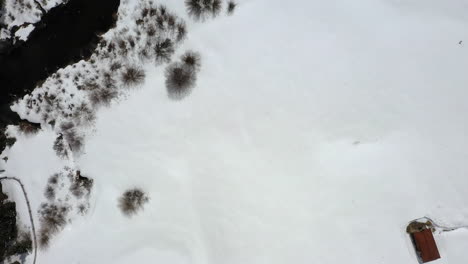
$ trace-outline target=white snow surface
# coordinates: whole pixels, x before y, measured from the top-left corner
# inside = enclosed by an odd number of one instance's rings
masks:
[[[27,40],[29,35],[33,30],[35,28],[34,25],[30,24],[25,27],[21,27],[20,29],[15,32],[15,36],[19,38],[21,40],[25,41]]]
[[[88,133],[84,153],[70,162],[59,159],[51,148],[56,135],[48,126],[35,136],[19,136],[16,144],[5,152],[9,160],[2,165],[8,175],[22,178],[29,192],[32,205],[36,210],[45,199],[42,194],[48,177],[66,166],[77,168],[95,180],[88,214],[74,219],[53,241],[48,249],[39,251],[38,263],[56,264],[131,263],[211,264],[312,263],[417,263],[414,251],[405,230],[407,222],[426,215],[446,226],[468,225],[468,163],[467,116],[468,50],[462,41],[468,38],[468,5],[462,0],[436,1],[363,0],[358,2],[342,0],[318,1],[240,0],[235,13],[202,23],[189,22],[189,36],[178,52],[188,49],[199,51],[202,56],[202,67],[195,90],[181,102],[168,99],[164,83],[164,67],[156,67],[150,63],[145,65],[147,77],[144,85],[110,107],[100,109],[95,125]],[[465,263],[468,258],[468,230],[460,229],[452,232],[435,234],[442,258],[432,263]],[[126,189],[140,186],[151,198],[143,211],[130,218],[124,216],[117,206],[117,199]],[[185,12],[183,1],[162,1],[180,16]],[[127,0],[119,12],[131,12],[132,0]],[[23,116],[22,107],[14,108]]]

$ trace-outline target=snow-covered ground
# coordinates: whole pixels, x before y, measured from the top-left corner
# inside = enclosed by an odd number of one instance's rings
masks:
[[[89,213],[84,216],[77,216],[53,239],[49,248],[39,252],[38,263],[110,263],[119,264],[142,263],[246,264],[275,263],[418,263],[405,228],[409,221],[426,215],[446,226],[468,225],[468,163],[467,116],[468,51],[465,43],[468,39],[468,5],[462,0],[436,1],[363,0],[358,2],[342,0],[315,0],[288,2],[276,0],[241,0],[233,16],[222,15],[204,23],[195,23],[186,17],[183,1],[160,1],[188,22],[188,38],[178,50],[175,58],[187,49],[199,51],[202,56],[202,65],[195,90],[182,101],[174,101],[168,98],[164,82],[164,68],[147,62],[145,83],[108,107],[99,109],[94,127],[87,128],[84,152],[70,160],[59,159],[52,148],[57,134],[48,126],[34,136],[18,135],[18,141],[6,154],[5,173],[22,179],[30,193],[32,206],[37,209],[45,199],[43,193],[48,177],[68,166],[79,169],[94,180]],[[460,229],[455,231],[435,234],[442,258],[432,263],[465,263],[468,258],[468,230]],[[123,216],[117,205],[118,196],[131,187],[141,187],[151,199],[142,212],[130,218]],[[131,12],[132,0],[124,1],[120,12]],[[14,107],[23,117],[40,120],[24,113],[20,103]]]

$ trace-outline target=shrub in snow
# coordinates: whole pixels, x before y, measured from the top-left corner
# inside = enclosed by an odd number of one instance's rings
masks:
[[[40,127],[39,125],[35,125],[31,123],[24,121],[23,121],[19,123],[19,130],[23,133],[28,135],[35,134],[39,131]]]
[[[79,206],[78,204],[77,210],[79,214],[84,215],[86,214],[89,208],[90,207],[86,204],[80,204]]]
[[[198,52],[190,51],[186,51],[181,57],[181,61],[186,65],[189,67],[191,67],[195,70],[197,71],[200,69],[201,65],[201,57],[199,53]]]
[[[94,111],[85,103],[83,102],[76,107],[75,107],[73,112],[72,115],[74,117],[75,123],[79,125],[84,124],[89,124],[93,122],[95,120],[96,116]]]
[[[118,95],[117,91],[115,89],[111,88],[104,88],[92,91],[89,95],[89,99],[93,106],[101,106],[99,105],[109,106],[113,99],[117,97]]]
[[[60,124],[60,129],[63,131],[65,131],[73,129],[74,125],[72,122],[68,121],[66,122],[64,122]]]
[[[55,198],[56,194],[54,186],[50,185],[47,185],[45,190],[44,195],[48,200],[53,200]]]
[[[78,86],[78,89],[81,90],[91,91],[99,89],[99,85],[96,82],[92,81],[87,81],[83,83],[83,85]]]
[[[170,61],[173,54],[174,54],[175,50],[174,43],[168,38],[165,39],[165,40],[157,42],[154,49],[155,53],[156,63],[166,63]]]
[[[53,148],[58,157],[63,158],[67,158],[68,156],[67,146],[66,145],[64,141],[63,136],[61,133],[56,139],[54,142]]]
[[[167,67],[165,72],[166,82],[166,87],[168,94],[169,98],[176,100],[182,99],[188,95],[193,87],[195,86],[197,77],[196,73],[200,70],[201,64],[201,57],[199,53],[192,51],[186,51],[181,57],[181,62],[176,62],[171,64]]]
[[[118,53],[123,56],[127,55],[128,51],[129,53],[129,48],[126,41],[122,39],[118,39],[116,42],[118,49]]]
[[[230,15],[232,15],[234,12],[237,6],[237,4],[233,1],[229,1],[227,7],[227,13]]]
[[[86,193],[88,195],[90,194],[93,184],[93,179],[88,178],[81,175],[80,171],[77,171],[76,174],[71,180],[72,182],[70,189],[71,192],[75,197],[80,198]]]
[[[69,146],[71,151],[74,152],[79,152],[82,150],[83,146],[83,137],[78,134],[75,129],[70,129],[66,131],[64,131],[64,137]]]
[[[43,203],[38,211],[39,215],[40,224],[41,226],[39,230],[39,242],[41,247],[45,248],[49,245],[50,239],[53,235],[62,230],[67,222],[67,216],[69,211],[69,207],[52,203]]]
[[[204,20],[211,16],[212,17],[216,17],[220,12],[222,8],[222,5],[221,0],[186,0],[185,3],[188,13],[192,18],[199,21],[200,20]]]
[[[136,66],[126,66],[122,73],[121,78],[123,84],[128,87],[135,86],[143,83],[145,78],[145,74],[144,70]]]
[[[196,72],[194,68],[190,67],[183,63],[177,62],[168,66],[165,71],[165,75],[166,79],[165,83],[169,98],[173,99],[178,100],[182,99],[190,93],[191,89],[195,86],[196,80]]]
[[[138,211],[143,209],[143,205],[148,202],[149,198],[147,196],[142,190],[138,188],[134,188],[123,193],[123,194],[119,199],[119,206],[121,210],[125,215],[130,216],[131,216],[137,213]]]

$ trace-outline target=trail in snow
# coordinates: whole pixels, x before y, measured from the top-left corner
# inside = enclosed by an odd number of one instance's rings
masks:
[[[447,227],[449,226],[444,226],[439,224],[431,218],[427,216],[423,216],[425,217],[415,219],[411,221],[410,222],[410,223],[413,222],[429,221],[433,226],[439,229],[443,232],[447,232],[454,231],[458,229],[468,229],[468,225],[462,225]]]

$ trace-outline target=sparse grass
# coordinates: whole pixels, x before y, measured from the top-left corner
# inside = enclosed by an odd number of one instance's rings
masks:
[[[145,79],[145,73],[143,69],[136,66],[127,66],[123,71],[122,75],[121,76],[122,83],[127,87],[135,86],[139,85],[143,83]]]
[[[135,189],[128,190],[125,192],[123,194],[119,199],[119,208],[121,209],[122,213],[126,215],[127,216],[131,216],[137,213],[138,211],[143,209],[143,205],[149,201],[148,197],[142,190],[138,188],[133,188]]]

